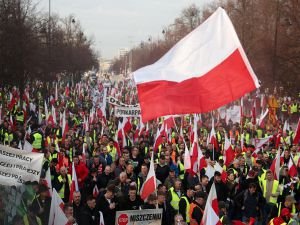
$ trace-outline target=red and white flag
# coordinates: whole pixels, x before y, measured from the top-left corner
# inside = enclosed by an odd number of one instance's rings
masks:
[[[50,210],[49,219],[48,225],[66,225],[68,222],[68,220],[63,211],[64,204],[62,200],[55,189],[53,189],[53,193],[52,197]]]
[[[226,134],[225,135],[224,153],[224,163],[227,167],[233,162],[235,157],[235,153],[234,149],[233,149],[229,139],[228,138]]]
[[[205,208],[203,215],[202,220],[200,224],[203,225],[222,225],[222,224],[219,219],[219,211],[217,197],[216,191],[215,184],[213,183],[210,190],[206,203]]]
[[[73,194],[76,190],[77,193],[79,190],[77,177],[76,172],[75,166],[73,161],[72,166],[72,181],[71,185],[70,190],[69,202],[72,202],[73,200]]]
[[[191,160],[190,153],[188,149],[186,144],[185,143],[185,147],[184,160],[184,167],[185,171],[191,169]]]
[[[273,138],[273,136],[267,136],[269,137],[261,138],[256,138],[254,141],[255,151],[252,153],[253,157],[257,157],[256,156],[259,151],[263,146],[264,145],[268,143],[271,138]]]
[[[293,142],[293,144],[298,144],[300,141],[300,118],[299,118],[296,130],[295,135]]]
[[[156,178],[154,169],[153,154],[152,152],[152,154],[150,164],[150,166],[148,174],[146,180],[143,184],[141,188],[140,195],[140,197],[144,200],[152,193],[155,191],[156,187]]]
[[[216,134],[214,126],[214,118],[212,118],[212,126],[210,134],[210,142],[213,146],[214,150],[218,150],[218,146],[219,148],[216,136]],[[215,160],[214,158],[213,160]]]
[[[134,79],[137,86],[139,100],[141,107],[142,118],[144,122],[164,115],[185,114],[207,112],[218,108],[241,97],[245,94],[254,90],[259,87],[259,82],[251,67],[249,62],[230,19],[224,9],[218,8],[205,22],[186,36],[167,52],[163,57],[153,64],[142,68],[134,72]]]
[[[294,162],[292,155],[291,154],[288,165],[288,171],[289,169],[288,173],[290,176],[291,177],[296,177],[298,173],[297,170],[297,168]]]
[[[270,169],[273,173],[274,177],[274,179],[279,180],[280,166],[280,150],[279,148],[276,156],[271,165]]]
[[[264,127],[265,125],[264,120],[266,117],[269,111],[268,109],[268,107],[264,113],[262,109],[260,117],[258,121],[258,125],[261,127]]]
[[[288,134],[289,130],[290,130],[290,126],[287,120],[286,120],[283,127],[283,134]]]

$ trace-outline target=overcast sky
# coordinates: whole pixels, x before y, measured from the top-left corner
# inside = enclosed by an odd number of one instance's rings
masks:
[[[101,57],[110,59],[117,55],[120,48],[131,47],[138,44],[143,40],[147,40],[150,35],[154,38],[162,37],[162,31],[165,26],[172,24],[175,18],[179,16],[182,10],[194,3],[201,8],[205,4],[213,0],[51,0],[51,11],[58,14],[63,17],[73,14],[75,19],[79,20],[84,30],[88,36],[93,38],[97,50],[101,52]],[[43,11],[48,12],[48,6],[49,0],[39,0],[39,8]]]

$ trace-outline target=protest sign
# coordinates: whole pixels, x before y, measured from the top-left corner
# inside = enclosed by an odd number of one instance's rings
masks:
[[[226,122],[227,124],[230,119],[233,123],[239,123],[241,118],[241,111],[240,106],[236,106],[236,105],[226,110]]]
[[[23,184],[27,181],[39,181],[42,165],[44,155],[39,153],[34,153],[16,149],[6,146],[0,145],[0,183],[3,185],[15,186]]]
[[[161,224],[162,214],[162,209],[149,209],[147,210],[139,210],[121,211],[117,211],[116,216],[115,224],[118,225],[159,225]]]
[[[116,108],[115,106],[115,116],[118,117],[136,117],[140,116],[141,112],[140,108],[138,107],[121,107],[117,106]]]
[[[109,96],[108,99],[108,103],[114,105],[114,106],[129,107],[139,107],[139,104],[132,105],[128,105],[124,103],[123,103],[117,99],[111,96]]]

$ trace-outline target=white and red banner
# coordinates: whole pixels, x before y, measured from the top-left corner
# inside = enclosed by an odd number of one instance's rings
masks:
[[[259,82],[251,67],[233,26],[227,14],[224,9],[218,8],[205,22],[186,36],[167,52],[163,57],[153,64],[142,68],[134,72],[134,79],[137,86],[139,101],[141,106],[142,118],[144,122],[164,115],[196,113],[207,112],[218,108],[241,97],[245,94],[254,90],[259,87]]]
[[[44,154],[28,152],[23,150],[20,150],[6,146],[0,145],[0,183],[3,185],[14,186],[21,185],[28,181],[39,181],[43,162]]]
[[[137,210],[121,211],[117,211],[116,214],[116,223],[114,224],[123,225],[159,225],[161,224],[162,214],[162,209],[148,209],[144,210]]]

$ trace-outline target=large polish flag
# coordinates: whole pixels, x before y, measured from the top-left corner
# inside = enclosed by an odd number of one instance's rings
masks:
[[[224,9],[218,8],[205,22],[182,39],[161,58],[153,64],[139,69],[133,73],[135,82],[137,86],[139,101],[141,106],[142,118],[144,122],[164,115],[185,114],[207,112],[218,108],[241,97],[245,94],[254,90],[259,87],[259,82],[251,67],[233,26],[227,14]]]
[[[203,215],[202,220],[200,224],[203,225],[220,225],[222,224],[219,219],[219,211],[217,197],[216,191],[215,184],[213,183],[210,190],[206,203],[205,208]]]
[[[156,178],[154,168],[153,157],[154,157],[152,152],[152,156],[151,158],[149,171],[145,182],[143,184],[140,193],[140,197],[144,200],[152,193],[155,191],[156,187]]]
[[[48,225],[67,225],[68,221],[63,211],[64,204],[62,200],[59,196],[55,189],[53,189],[53,193],[51,203],[50,211],[49,216],[49,220]]]

